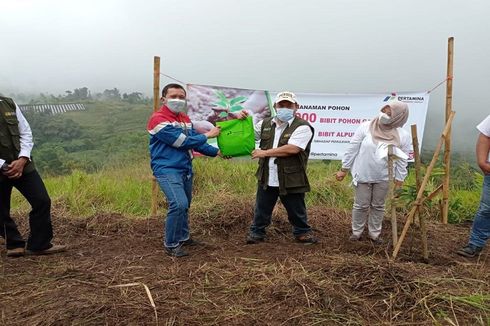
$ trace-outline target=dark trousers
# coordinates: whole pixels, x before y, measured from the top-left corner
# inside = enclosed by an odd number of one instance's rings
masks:
[[[53,235],[50,212],[51,206],[51,201],[44,184],[37,171],[34,171],[23,175],[18,179],[9,179],[5,177],[0,178],[0,234],[5,240],[7,249],[25,247],[29,250],[38,251],[44,250],[50,248]],[[19,232],[16,224],[12,219],[10,215],[10,205],[12,189],[14,186],[28,201],[32,208],[29,217],[30,234],[26,243]]]
[[[265,190],[262,186],[258,186],[256,197],[256,202],[253,223],[250,228],[250,234],[260,237],[264,237],[266,233],[266,229],[271,223],[272,213],[278,198],[280,198],[283,205],[286,209],[289,221],[293,227],[293,235],[296,236],[310,232],[312,228],[308,225],[307,218],[307,214],[305,202],[305,193],[289,194],[279,196],[279,187],[267,187]]]

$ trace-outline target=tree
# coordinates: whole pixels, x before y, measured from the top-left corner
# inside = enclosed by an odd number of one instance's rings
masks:
[[[129,94],[125,93],[124,92],[122,99],[123,97],[123,101],[133,104],[140,103],[144,102],[143,94],[140,92],[133,92]]]
[[[104,99],[111,100],[115,100],[119,101],[121,100],[121,96],[120,91],[116,88],[110,90],[109,89],[105,89],[102,94],[102,98]]]

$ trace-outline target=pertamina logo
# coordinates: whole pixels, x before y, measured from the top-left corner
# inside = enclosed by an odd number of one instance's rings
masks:
[[[390,95],[385,97],[383,100],[383,102],[391,101],[392,100],[396,100],[407,103],[423,103],[425,99],[424,96],[402,96],[400,95],[398,96],[394,93]]]
[[[383,101],[384,102],[390,101],[396,99],[396,94],[392,93],[391,95],[385,97]]]
[[[397,100],[407,103],[423,103],[425,99],[424,96],[398,96]]]

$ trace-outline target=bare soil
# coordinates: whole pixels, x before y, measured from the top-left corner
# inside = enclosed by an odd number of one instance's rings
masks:
[[[206,246],[189,248],[190,256],[178,259],[167,256],[162,248],[163,218],[133,219],[117,215],[101,215],[88,218],[63,217],[56,211],[53,217],[57,242],[69,245],[71,249],[66,253],[50,256],[7,258],[2,248],[0,260],[0,325],[336,325],[427,325],[438,323],[445,325],[488,325],[490,321],[490,262],[488,249],[477,259],[467,259],[456,255],[454,251],[466,242],[470,225],[444,225],[434,222],[429,225],[430,260],[423,263],[416,227],[413,238],[408,236],[396,261],[390,261],[391,243],[376,246],[366,239],[359,242],[349,242],[350,218],[348,213],[317,207],[309,209],[310,220],[321,243],[307,246],[295,243],[283,209],[276,210],[267,242],[255,245],[245,245],[245,238],[252,215],[252,204],[230,207],[215,217],[191,215],[191,227],[195,238],[205,242]],[[386,220],[383,234],[388,241],[391,227]],[[26,218],[16,216],[22,230],[26,230]],[[154,309],[142,284],[146,285],[155,305]]]

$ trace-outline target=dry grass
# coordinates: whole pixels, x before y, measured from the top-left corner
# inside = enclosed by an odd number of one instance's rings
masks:
[[[134,220],[115,215],[103,215],[80,219],[68,219],[55,216],[57,238],[70,245],[72,249],[65,254],[49,257],[29,257],[8,260],[2,252],[0,274],[0,325],[156,325],[240,325],[415,325],[488,325],[490,318],[490,281],[488,249],[477,262],[457,257],[453,252],[466,239],[468,228],[445,225],[430,225],[431,260],[428,265],[420,262],[417,236],[411,254],[408,244],[402,248],[400,260],[391,263],[387,258],[391,249],[389,245],[376,247],[367,241],[352,243],[347,241],[350,222],[348,214],[323,207],[310,209],[310,218],[321,241],[317,246],[305,246],[294,243],[282,208],[276,210],[267,242],[259,245],[244,245],[244,239],[252,214],[251,202],[236,202],[233,206],[222,205],[209,212],[207,216],[192,216],[192,226],[196,237],[207,242],[207,246],[191,250],[191,256],[181,259],[173,259],[165,255],[162,249],[162,221],[157,219]],[[387,222],[384,233],[389,234],[390,226]],[[147,285],[147,290],[142,291],[141,284]]]

